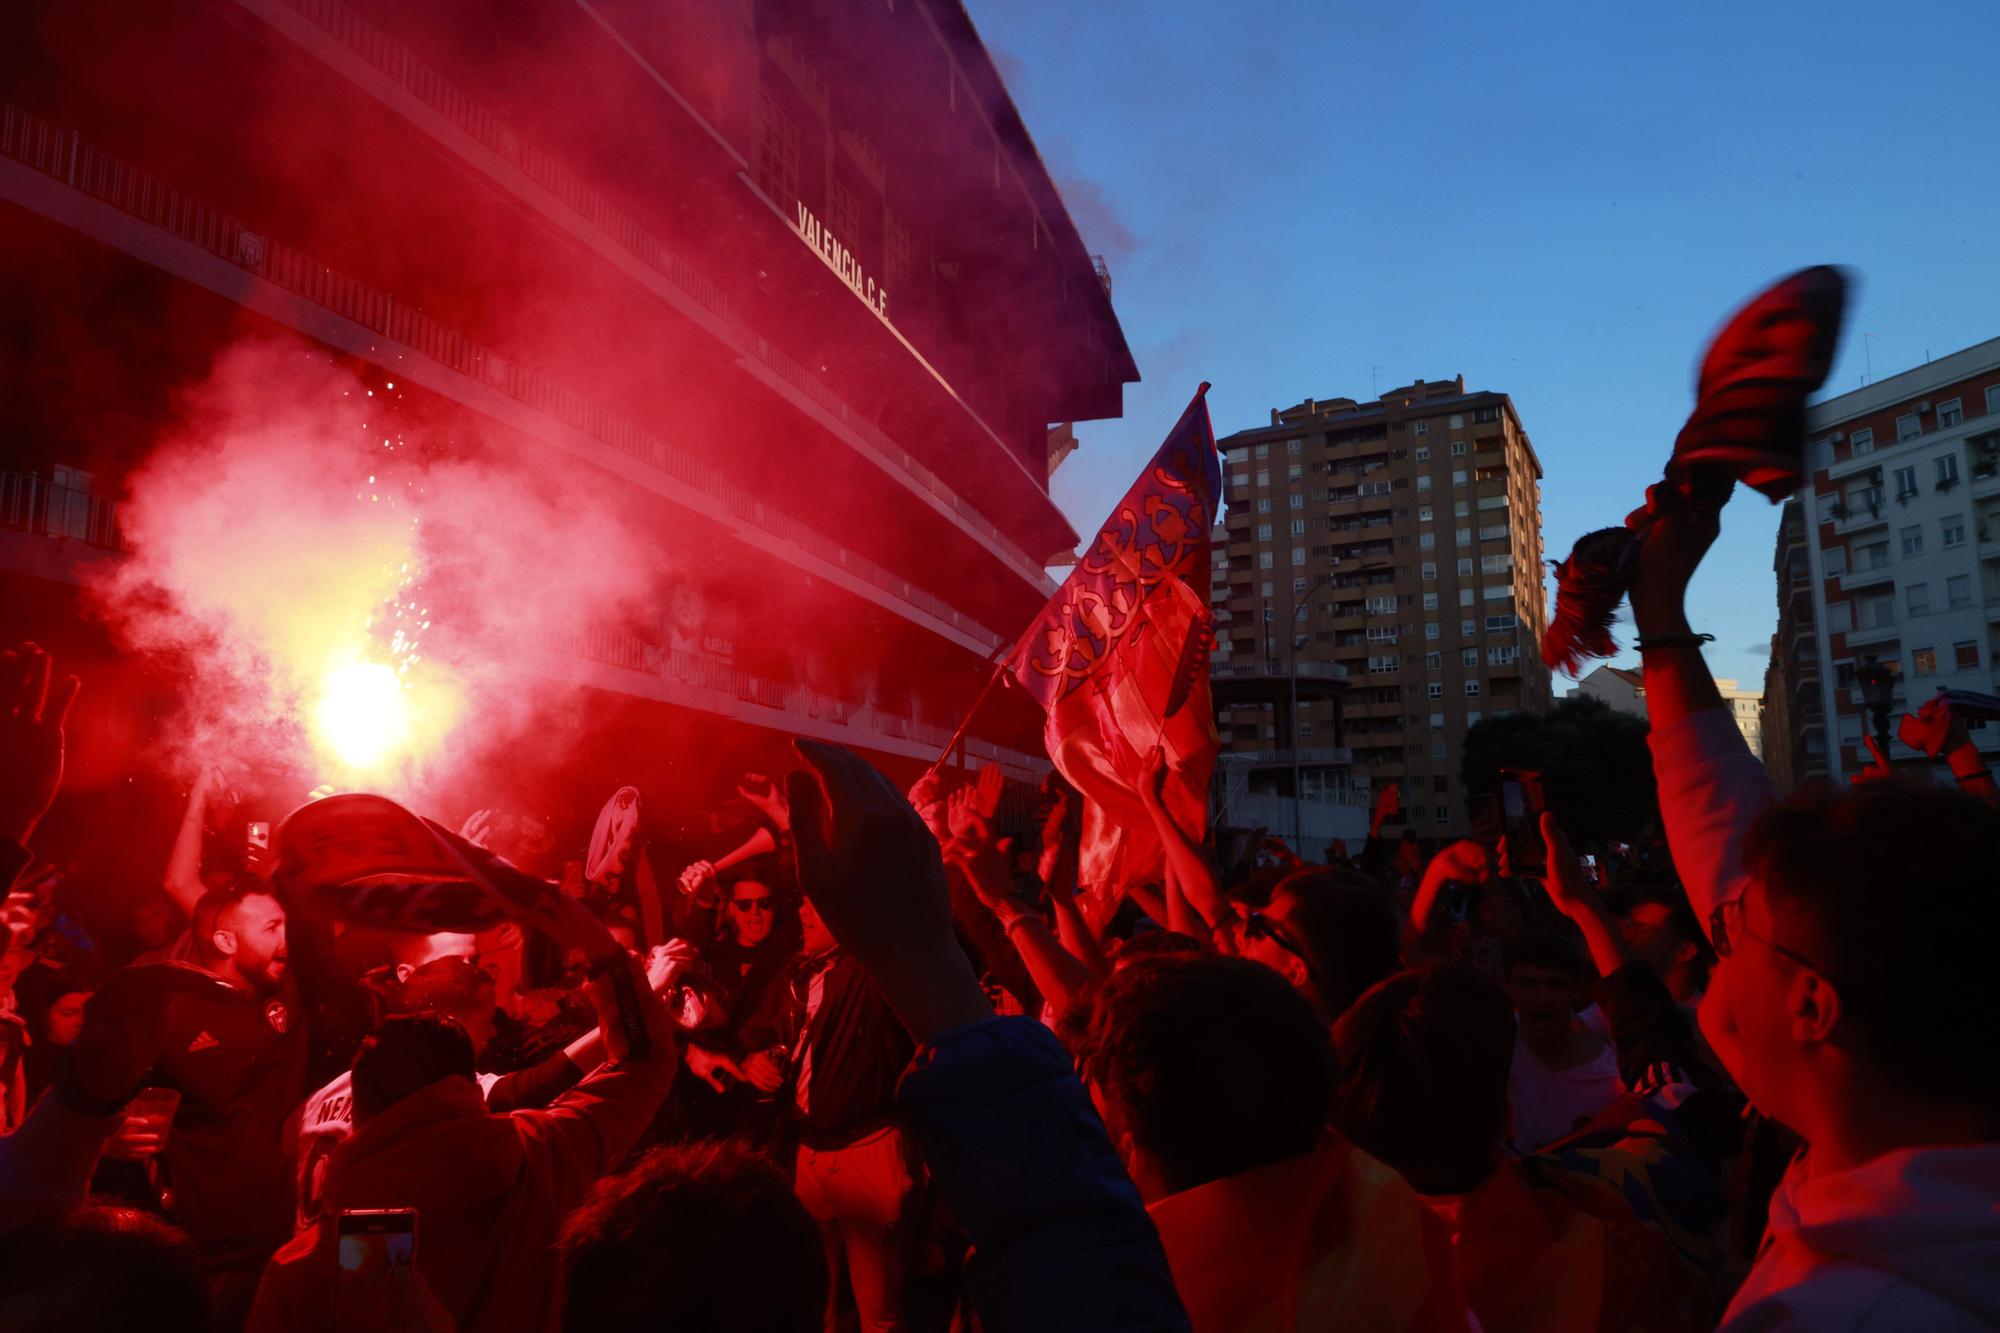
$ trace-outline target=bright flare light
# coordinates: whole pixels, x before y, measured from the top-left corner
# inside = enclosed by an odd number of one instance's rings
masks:
[[[412,713],[401,679],[394,669],[376,662],[354,661],[329,671],[314,712],[315,729],[321,746],[353,770],[372,769],[394,759],[407,750],[411,741]]]

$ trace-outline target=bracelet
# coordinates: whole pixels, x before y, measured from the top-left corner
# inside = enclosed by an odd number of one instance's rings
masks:
[[[1715,636],[1711,634],[1669,634],[1654,636],[1644,636],[1637,640],[1636,647],[1642,652],[1655,649],[1679,647],[1699,648],[1703,644],[1713,642]]]
[[[1962,786],[1966,786],[1992,782],[1990,774],[1983,768],[1978,771],[1959,773],[1955,774],[1955,781]]]

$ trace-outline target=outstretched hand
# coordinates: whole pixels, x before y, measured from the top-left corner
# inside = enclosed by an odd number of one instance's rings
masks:
[[[959,867],[983,904],[990,910],[996,910],[1000,901],[1012,891],[1012,879],[1009,853],[1013,840],[996,837],[988,821],[977,811],[977,790],[966,786],[948,797],[948,821],[954,836],[941,850],[944,861]]]
[[[1689,498],[1673,487],[1661,482],[1650,488],[1645,512],[1650,522],[1639,544],[1630,596],[1635,624],[1641,636],[1688,633],[1684,596],[1691,578],[1720,532],[1720,507],[1701,498]]]
[[[0,653],[0,835],[24,846],[59,791],[64,761],[64,723],[81,686],[77,677],[68,676],[52,686],[53,663],[49,654],[31,642],[17,650]]]
[[[1583,874],[1580,859],[1552,812],[1544,811],[1540,817],[1540,832],[1544,845],[1547,874],[1545,882],[1546,890],[1554,905],[1569,917],[1591,901],[1591,892]]]
[[[865,967],[913,1036],[921,1041],[992,1015],[991,1007],[953,933],[944,867],[937,842],[910,804],[877,770],[844,748],[798,738],[794,747],[809,769],[790,774],[787,781],[799,883],[835,939]]]

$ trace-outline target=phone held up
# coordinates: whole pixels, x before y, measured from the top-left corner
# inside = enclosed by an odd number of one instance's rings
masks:
[[[1502,768],[1500,800],[1503,832],[1510,870],[1517,875],[1538,877],[1546,873],[1546,853],[1540,829],[1540,818],[1546,807],[1543,772],[1525,768]]]
[[[337,1327],[381,1326],[400,1313],[407,1313],[414,1297],[417,1210],[408,1208],[342,1210],[337,1217],[335,1291]]]

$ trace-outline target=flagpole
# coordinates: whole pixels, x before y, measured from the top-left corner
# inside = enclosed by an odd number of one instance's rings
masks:
[[[944,746],[940,754],[926,772],[925,779],[934,776],[965,737],[977,713],[1006,671],[1005,660],[994,663],[992,672],[984,686],[964,715],[958,726]]]

